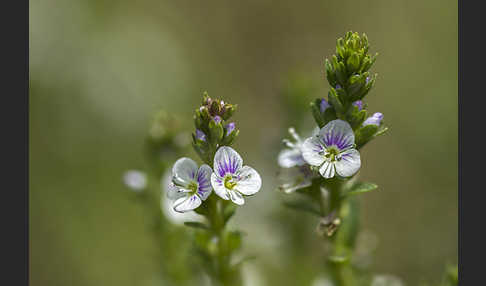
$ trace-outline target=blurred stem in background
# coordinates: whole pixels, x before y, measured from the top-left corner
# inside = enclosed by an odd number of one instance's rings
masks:
[[[150,224],[150,228],[153,235],[159,248],[159,254],[158,258],[160,273],[158,280],[160,279],[162,285],[192,285],[191,276],[186,275],[186,270],[183,266],[187,264],[188,253],[180,250],[189,248],[190,239],[182,227],[175,225],[163,210],[164,206],[165,194],[163,188],[162,189],[164,177],[171,165],[179,155],[188,149],[188,144],[181,140],[180,123],[175,116],[171,115],[164,111],[160,111],[155,115],[150,127],[145,143],[144,150],[147,166],[146,172],[136,171],[130,171],[125,173],[125,183],[133,190],[151,219]],[[180,244],[186,244],[185,247]]]

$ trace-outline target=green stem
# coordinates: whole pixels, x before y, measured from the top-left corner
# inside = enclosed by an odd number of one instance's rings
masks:
[[[328,260],[328,263],[332,279],[334,281],[334,285],[339,286],[352,286],[356,285],[353,271],[349,263],[349,259],[341,259],[343,254],[342,251],[346,248],[342,236],[338,235],[339,229],[339,225],[337,230],[329,240],[332,246],[332,253]],[[343,191],[343,182],[336,178],[325,181],[325,185],[329,192],[329,213],[335,212],[335,217],[340,219],[341,223],[346,221],[348,217],[343,217],[342,207],[345,202],[341,195]],[[321,193],[321,205],[325,198]]]
[[[208,218],[210,222],[213,234],[217,239],[217,250],[214,258],[215,266],[215,277],[213,277],[216,285],[226,286],[229,285],[235,285],[231,283],[236,279],[232,274],[230,267],[230,257],[231,253],[229,253],[227,242],[225,236],[224,206],[224,202],[212,195],[208,200],[210,213]]]

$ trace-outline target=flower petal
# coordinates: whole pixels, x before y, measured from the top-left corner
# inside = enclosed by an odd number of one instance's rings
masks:
[[[324,148],[318,137],[313,136],[305,140],[302,146],[302,155],[304,160],[309,164],[315,166],[320,166],[324,161],[324,157],[321,152],[323,152]]]
[[[279,153],[278,158],[278,163],[280,167],[286,168],[290,168],[296,166],[301,166],[305,164],[306,163],[303,158],[302,156],[302,152],[298,149],[284,149]]]
[[[349,177],[353,175],[359,170],[361,165],[360,154],[356,149],[350,149],[341,153],[341,160],[335,162],[336,171],[340,176],[345,177]]]
[[[299,189],[302,189],[310,186],[315,175],[310,169],[309,164],[304,166],[290,168],[280,169],[277,177],[280,184],[279,189],[286,193],[291,193]]]
[[[199,185],[198,194],[203,201],[207,199],[207,198],[210,194],[212,190],[211,183],[211,178],[212,170],[210,166],[206,164],[203,164],[199,169],[196,176],[196,179]]]
[[[184,157],[177,160],[173,167],[172,171],[173,181],[176,185],[187,187],[190,182],[193,181],[198,170],[198,166],[197,166],[196,162],[189,158]]]
[[[243,161],[240,155],[232,148],[227,146],[223,146],[218,149],[215,155],[214,160],[214,170],[220,177],[224,177],[226,173],[235,174],[237,170],[242,167]]]
[[[320,131],[319,136],[326,147],[335,146],[341,150],[344,150],[350,148],[354,145],[355,139],[354,133],[350,125],[345,121],[339,119],[328,122]]]
[[[235,189],[239,192],[244,195],[252,195],[256,193],[261,189],[262,182],[261,178],[257,171],[251,167],[247,166],[243,166],[237,173],[238,181]]]
[[[229,191],[225,188],[224,183],[222,178],[216,175],[216,173],[212,173],[211,178],[211,184],[216,194],[220,197],[225,200],[229,200],[230,198],[228,192]]]
[[[319,170],[319,172],[323,177],[328,179],[334,177],[335,173],[335,167],[333,163],[326,160]]]
[[[228,192],[231,200],[232,201],[236,204],[239,205],[243,205],[244,203],[244,199],[242,195],[237,191],[233,190],[229,190]]]
[[[174,210],[181,213],[190,211],[195,209],[200,206],[202,202],[200,198],[196,195],[191,195],[193,196],[189,196],[181,198],[175,201],[174,206]]]

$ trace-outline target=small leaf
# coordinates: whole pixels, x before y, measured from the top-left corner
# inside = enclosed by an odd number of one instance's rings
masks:
[[[198,222],[184,222],[184,226],[185,225],[189,227],[196,228],[200,229],[209,230],[209,227],[206,225],[202,223]]]
[[[378,187],[376,184],[365,182],[362,182],[355,184],[348,192],[344,194],[344,197],[350,196],[363,193],[369,192],[376,189]]]

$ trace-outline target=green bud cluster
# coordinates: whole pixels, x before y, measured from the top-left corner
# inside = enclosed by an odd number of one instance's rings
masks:
[[[192,135],[192,143],[193,147],[196,152],[204,162],[211,164],[217,149],[221,146],[230,146],[235,140],[239,133],[239,130],[229,120],[237,109],[237,105],[226,103],[224,101],[210,98],[206,91],[203,96],[202,104],[195,112],[194,119],[196,130]]]
[[[321,128],[331,121],[338,118],[347,121],[351,126],[355,132],[356,138],[356,143],[359,148],[375,137],[384,133],[387,128],[382,126],[372,125],[362,126],[368,115],[365,104],[361,109],[353,103],[364,99],[373,86],[376,80],[377,74],[372,75],[369,71],[376,60],[377,54],[372,56],[368,53],[369,49],[369,44],[367,36],[364,33],[361,37],[358,33],[349,31],[345,34],[344,38],[338,38],[336,46],[336,54],[331,57],[331,60],[327,59],[325,61],[326,78],[330,85],[330,89],[327,102],[330,106],[324,110],[322,108],[322,99],[317,99],[311,102],[311,107],[312,113],[317,124]]]

